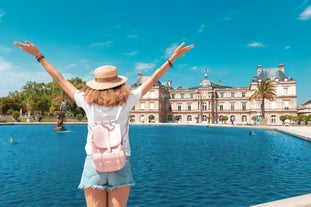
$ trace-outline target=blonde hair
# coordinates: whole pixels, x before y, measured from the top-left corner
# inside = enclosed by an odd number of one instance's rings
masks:
[[[126,85],[127,84],[122,84],[122,85],[112,88],[108,89],[100,90],[93,89],[88,86],[86,86],[80,90],[85,93],[85,98],[87,103],[90,104],[94,104],[101,105],[107,107],[111,107],[115,106],[120,105],[127,102],[128,96],[131,92],[131,88]]]

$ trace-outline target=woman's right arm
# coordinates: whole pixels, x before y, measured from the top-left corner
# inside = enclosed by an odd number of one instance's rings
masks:
[[[42,65],[49,74],[60,87],[68,94],[70,98],[74,99],[74,95],[77,89],[74,85],[65,79],[64,78],[60,72],[51,64],[50,64],[40,52],[38,48],[35,45],[28,41],[25,41],[25,43],[23,43],[15,41],[14,44],[24,51],[36,57],[36,58]]]
[[[177,47],[171,57],[154,72],[153,75],[140,86],[142,92],[142,96],[144,96],[153,86],[167,71],[170,67],[172,67],[175,60],[183,55],[194,47],[194,45],[184,46],[184,43],[183,43]]]

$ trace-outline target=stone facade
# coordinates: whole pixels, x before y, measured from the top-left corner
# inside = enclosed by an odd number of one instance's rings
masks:
[[[299,106],[297,110],[298,110],[298,115],[311,115],[311,99],[309,99],[300,106]]]
[[[223,86],[221,82],[215,83],[211,82],[206,74],[205,75],[199,86],[186,89],[180,87],[173,89],[171,80],[165,84],[157,83],[140,101],[133,109],[131,113],[131,122],[138,123],[166,123],[177,122],[187,124],[237,124],[241,125],[250,124],[254,124],[254,119],[261,116],[261,101],[250,100],[251,90],[257,88],[257,83],[264,79],[268,79],[275,85],[277,98],[273,101],[265,100],[265,114],[268,125],[281,125],[282,121],[278,118],[282,115],[297,115],[297,110],[296,81],[284,74],[284,65],[282,64],[277,68],[269,68],[263,69],[261,65],[257,67],[257,75],[254,76],[248,87],[242,88],[235,88],[228,86]],[[139,73],[138,80],[132,85],[133,89],[150,77],[143,76]],[[224,116],[229,119],[224,121]]]

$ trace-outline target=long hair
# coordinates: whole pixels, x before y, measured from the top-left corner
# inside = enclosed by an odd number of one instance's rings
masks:
[[[125,84],[121,85],[113,88],[101,90],[97,90],[93,89],[88,86],[86,86],[80,90],[85,93],[85,98],[87,103],[90,104],[95,104],[107,107],[111,107],[115,106],[120,105],[127,102],[128,96],[131,92],[131,88]]]

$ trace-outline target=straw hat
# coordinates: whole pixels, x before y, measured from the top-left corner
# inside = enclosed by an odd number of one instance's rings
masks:
[[[102,90],[116,87],[117,86],[124,84],[127,80],[127,78],[123,76],[118,76],[117,69],[115,66],[107,65],[103,66],[102,66],[95,69],[94,74],[95,78],[93,80],[86,82],[86,85],[93,89],[98,90]]]

